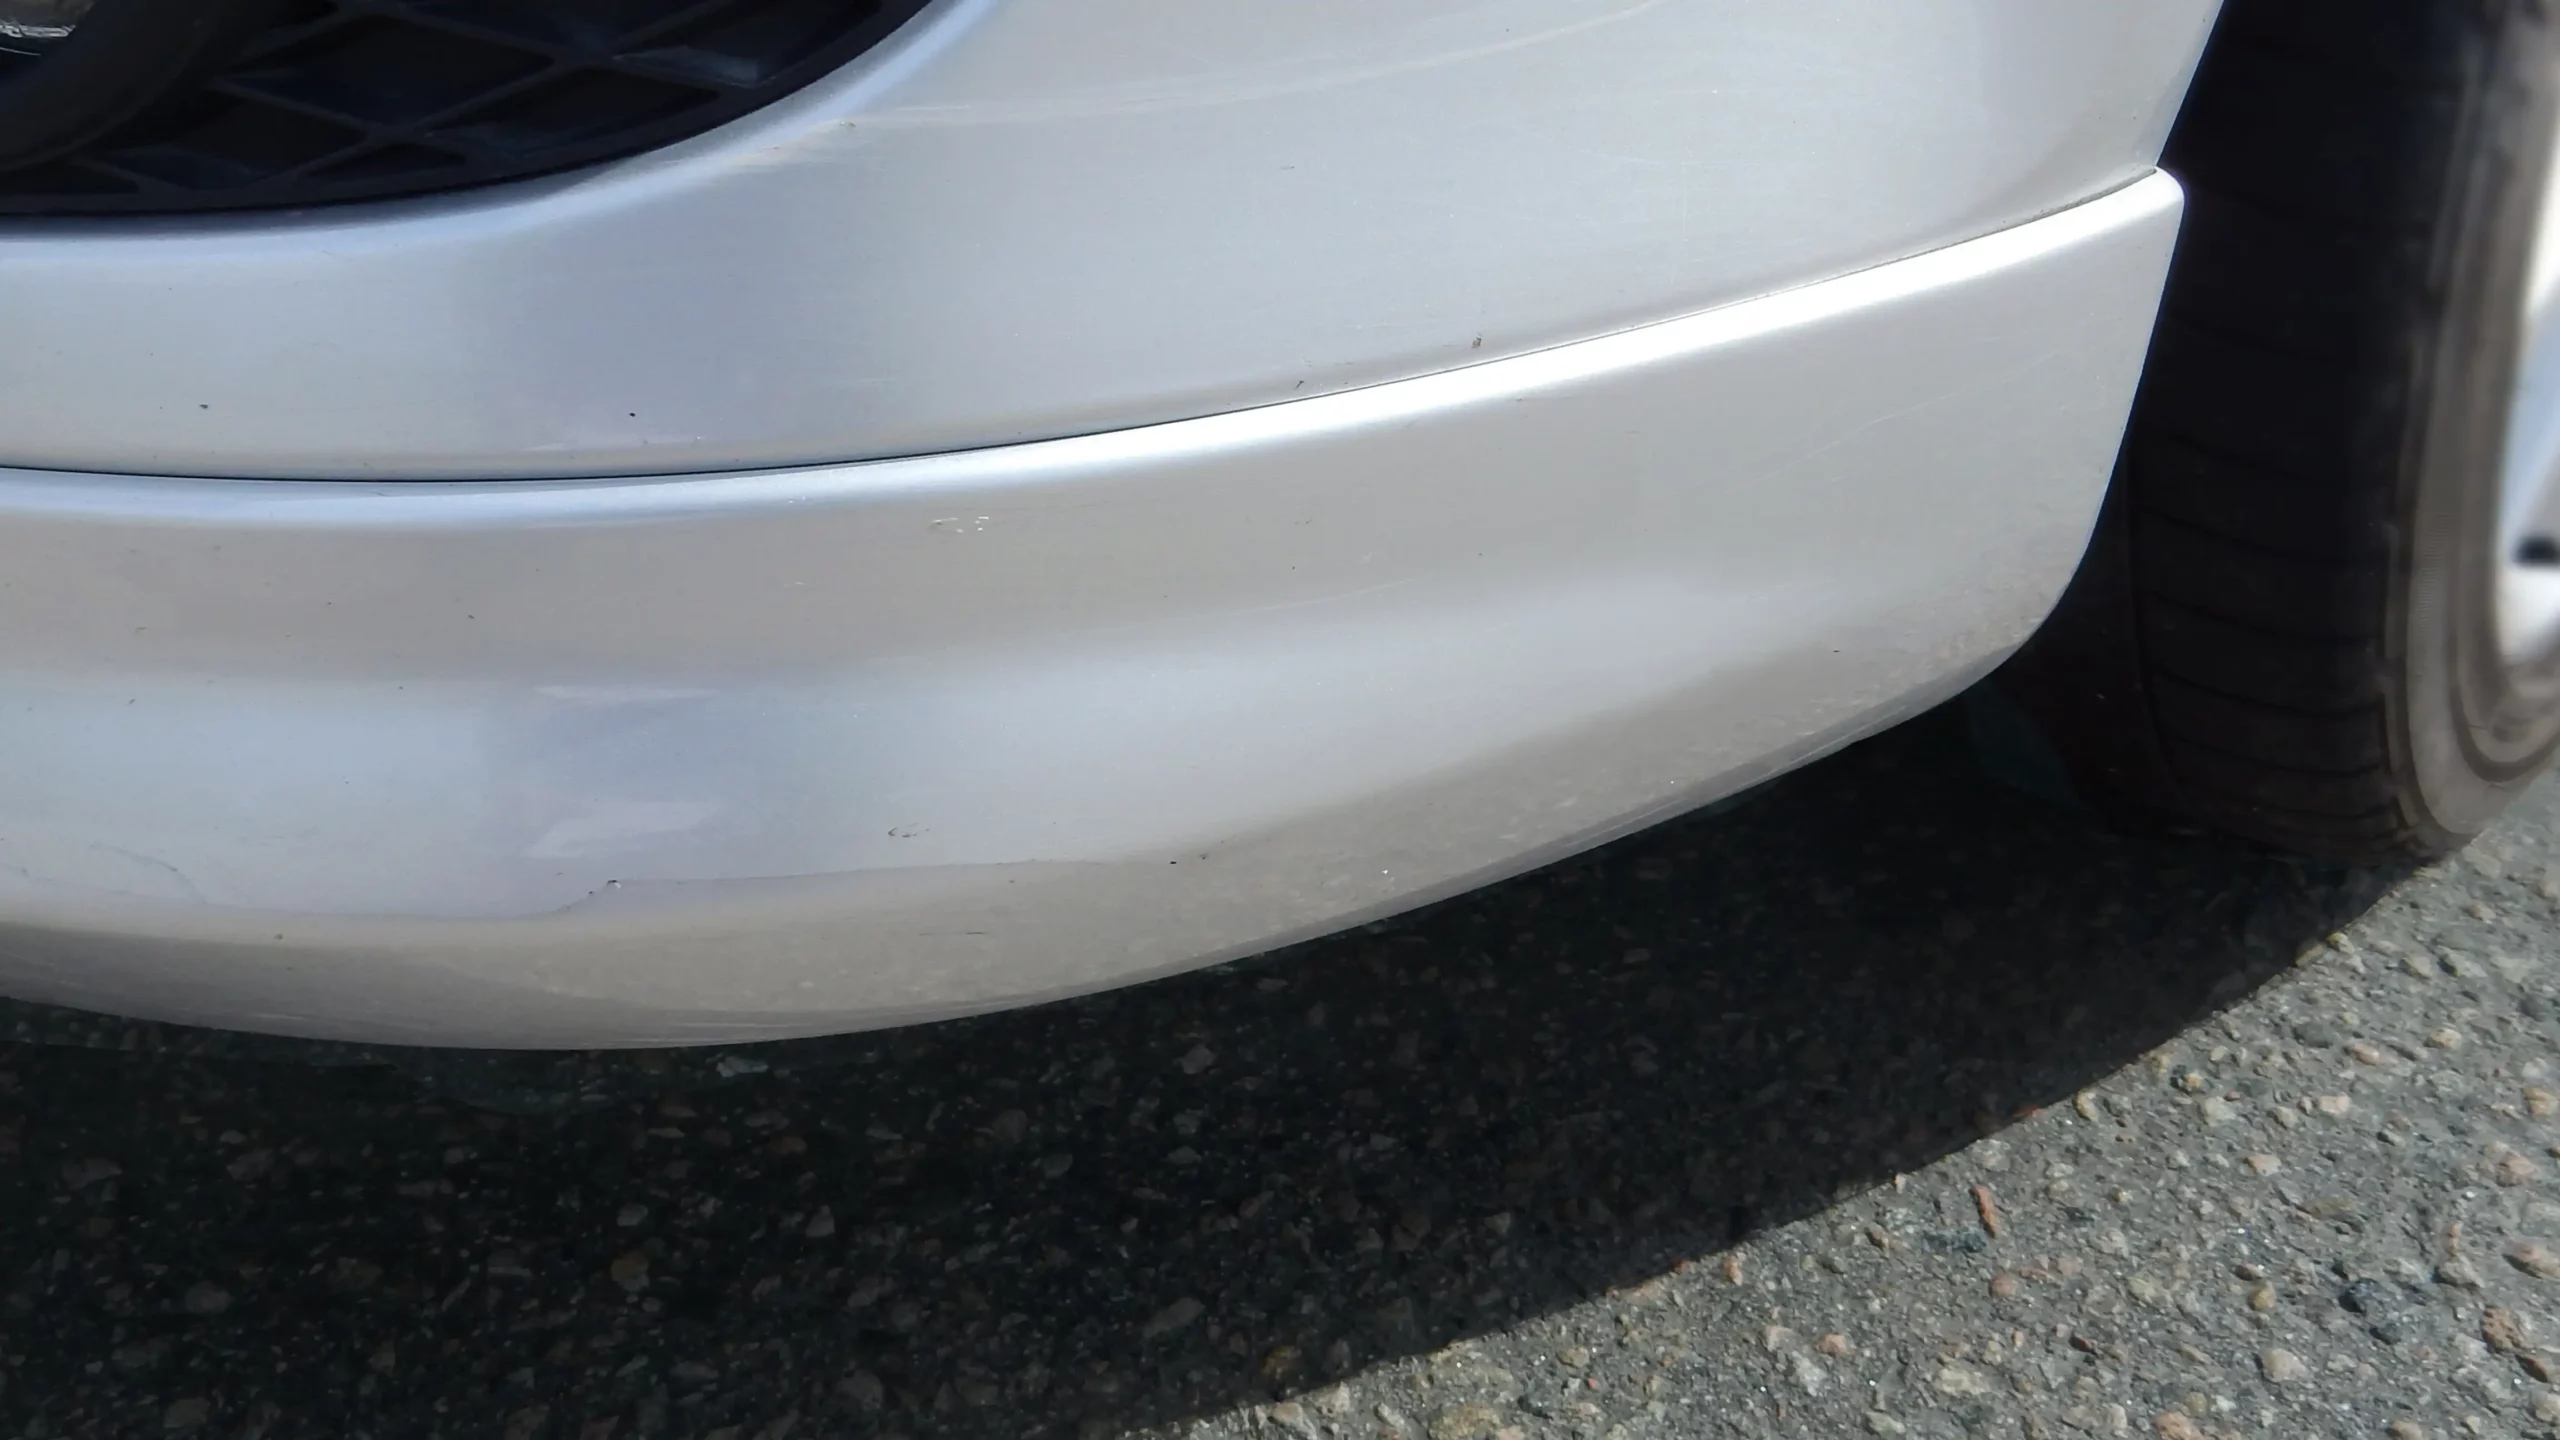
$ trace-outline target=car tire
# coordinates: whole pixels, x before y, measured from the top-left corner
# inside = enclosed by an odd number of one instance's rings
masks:
[[[2302,855],[2357,863],[2444,853],[2479,832],[2544,769],[2560,740],[2560,648],[2520,602],[2560,550],[2507,475],[2511,427],[2523,445],[2551,405],[2516,397],[2538,327],[2527,314],[2550,179],[2560,80],[2554,16],[2535,0],[2230,0],[2210,42],[2163,159],[2188,189],[2188,213],[2115,477],[2085,564],[2053,618],[1998,677],[1998,692],[2036,722],[2083,796],[2118,811],[2213,829]]]

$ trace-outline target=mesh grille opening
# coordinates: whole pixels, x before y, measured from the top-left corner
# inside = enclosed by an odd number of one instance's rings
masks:
[[[269,22],[228,62],[77,153],[18,171],[0,171],[0,215],[150,213],[312,205],[455,189],[567,169],[658,147],[712,128],[803,86],[879,42],[926,0],[283,0]]]

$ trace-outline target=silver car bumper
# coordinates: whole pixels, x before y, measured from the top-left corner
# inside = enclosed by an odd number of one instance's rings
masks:
[[[0,464],[105,473],[345,480],[622,476],[848,462],[1117,430],[1414,377],[1690,314],[1990,233],[2131,183],[2154,164],[2217,0],[2016,0],[1822,6],[1797,0],[1465,0],[1170,4],[1163,0],[937,0],[886,44],[788,100],[679,145],[571,174],[389,204],[145,220],[0,223]]]
[[[1270,946],[1519,869],[1746,783],[1951,694],[2025,637],[2068,579],[2101,496],[2178,221],[2178,190],[2157,174],[2047,217],[1847,276],[1612,335],[1316,398],[1074,438],[818,468],[649,479],[357,485],[0,472],[0,991],[34,998],[283,1032],[485,1045],[646,1044],[782,1036],[929,1018],[1089,989]]]

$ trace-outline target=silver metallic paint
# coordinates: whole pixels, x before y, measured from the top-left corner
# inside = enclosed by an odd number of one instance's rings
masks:
[[[2050,212],[2136,179],[2153,165],[2216,0],[1326,0],[945,0],[881,50],[788,102],[685,145],[577,175],[459,196],[294,214],[0,225],[0,464],[143,474],[337,478],[664,474],[904,455],[1098,431],[1325,393],[1584,339],[1943,246]]]
[[[2029,224],[1846,277],[1572,345],[1304,401],[1067,440],[824,468],[640,481],[366,485],[0,472],[0,990],[36,998],[275,1031],[487,1045],[649,1044],[849,1029],[1038,999],[1241,953],[1480,882],[1719,794],[1913,711],[1982,672],[2037,624],[2073,569],[2105,483],[2177,224],[2178,189],[2159,175]]]

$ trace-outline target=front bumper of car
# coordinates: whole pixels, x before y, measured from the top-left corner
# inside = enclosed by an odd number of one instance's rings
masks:
[[[165,1018],[374,1040],[510,1046],[652,1044],[771,1037],[918,1020],[1085,990],[1265,947],[1479,883],[1748,783],[1951,694],[2024,639],[2068,580],[2101,497],[2178,222],[2177,187],[2157,173],[2021,224],[1824,281],[1480,363],[1194,418],[906,458],[677,476],[391,484],[0,470],[0,992]]]
[[[0,219],[0,464],[94,473],[337,480],[610,477],[838,463],[1099,433],[1412,378],[1698,312],[1991,233],[2131,183],[2154,166],[2216,0],[2008,0],[1836,6],[1789,0],[1236,0],[936,0],[883,44],[785,100],[673,146],[571,173],[378,204],[195,216]]]

